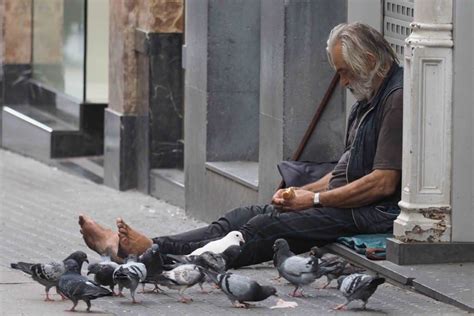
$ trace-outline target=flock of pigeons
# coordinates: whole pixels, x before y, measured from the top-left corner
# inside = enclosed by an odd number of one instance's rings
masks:
[[[106,296],[123,296],[122,292],[125,287],[130,290],[132,301],[136,304],[135,293],[139,285],[151,284],[155,286],[152,292],[161,292],[159,285],[178,290],[181,302],[189,302],[193,299],[184,296],[185,290],[197,284],[203,289],[203,284],[207,282],[222,290],[235,307],[249,307],[248,302],[262,301],[271,296],[278,296],[275,287],[262,285],[248,277],[227,271],[234,260],[239,256],[243,239],[240,232],[233,231],[220,240],[211,242],[187,255],[167,255],[160,253],[159,246],[155,244],[140,256],[130,255],[123,264],[112,262],[108,257],[99,262],[88,265],[88,275],[94,274],[94,281],[82,275],[81,270],[83,263],[88,261],[87,255],[81,251],[74,252],[61,262],[39,263],[34,264],[22,262],[12,263],[11,267],[31,275],[33,279],[45,287],[46,300],[50,301],[49,290],[54,286],[64,299],[69,299],[74,303],[70,311],[74,311],[80,299],[87,304],[87,312],[91,307],[91,300]],[[274,255],[273,262],[280,276],[296,287],[290,296],[304,296],[301,287],[309,284],[323,276],[327,276],[326,288],[332,280],[337,279],[339,289],[346,298],[346,302],[334,308],[341,309],[354,300],[362,300],[364,309],[369,298],[380,284],[384,283],[385,279],[362,273],[363,270],[352,265],[338,256],[322,253],[319,248],[313,246],[308,257],[298,256],[291,252],[288,243],[283,239],[277,239],[273,245]],[[118,293],[114,292],[118,285]]]

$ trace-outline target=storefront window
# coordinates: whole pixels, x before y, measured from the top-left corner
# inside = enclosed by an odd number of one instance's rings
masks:
[[[85,0],[35,0],[33,7],[33,78],[37,80],[51,88],[80,100],[84,100],[84,58],[85,54],[84,50],[85,46]]]
[[[108,98],[108,0],[34,0],[33,5],[33,78],[48,87],[84,102],[106,103]]]

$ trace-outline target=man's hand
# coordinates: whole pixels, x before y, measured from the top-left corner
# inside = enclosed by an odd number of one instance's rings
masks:
[[[310,208],[313,206],[314,192],[309,191],[300,189],[295,189],[295,197],[287,200],[283,199],[282,194],[286,189],[279,189],[274,195],[272,199],[272,204],[277,208],[283,211],[298,211]]]
[[[272,204],[276,206],[281,204],[281,201],[284,200],[282,195],[283,193],[286,189],[278,189],[275,193],[272,198]]]

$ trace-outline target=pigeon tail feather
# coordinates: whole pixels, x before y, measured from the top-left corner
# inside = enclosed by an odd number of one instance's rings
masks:
[[[216,284],[219,284],[218,275],[218,273],[214,271],[201,266],[197,266],[199,270],[203,273],[211,280]]]
[[[370,283],[371,286],[377,286],[382,284],[386,281],[385,278],[381,277],[377,277],[373,279]]]
[[[170,259],[175,262],[180,263],[189,263],[192,261],[185,255],[179,255],[165,254],[166,258]]]

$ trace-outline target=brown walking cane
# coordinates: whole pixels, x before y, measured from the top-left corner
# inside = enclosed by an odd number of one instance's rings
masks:
[[[318,122],[321,117],[323,112],[332,96],[339,80],[339,74],[336,73],[333,77],[331,82],[325,93],[325,94],[320,103],[299,145],[292,157],[291,160],[296,161],[300,158],[306,146],[316,127]],[[283,188],[284,182],[283,179],[277,189]]]

